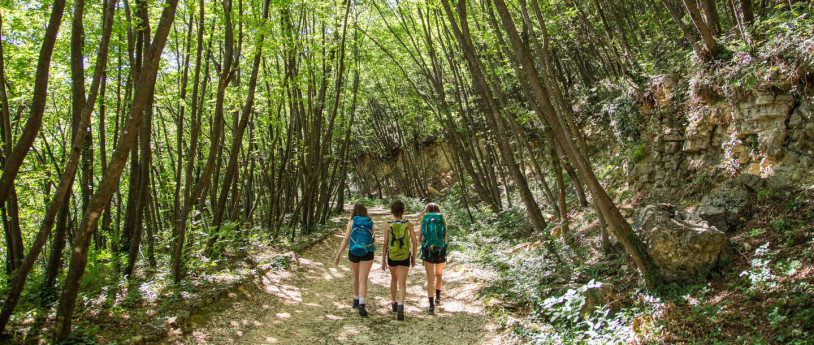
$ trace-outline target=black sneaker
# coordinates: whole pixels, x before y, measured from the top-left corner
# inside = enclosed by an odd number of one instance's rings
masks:
[[[398,305],[397,308],[397,320],[404,320],[404,305]]]
[[[392,302],[392,312],[397,312],[398,308],[398,303],[396,302]]]
[[[430,306],[427,310],[427,313],[430,315],[434,315],[434,308],[435,310],[434,306]]]
[[[358,308],[359,312],[359,315],[363,316],[363,317],[368,315],[367,311],[365,309],[365,304],[359,304]]]
[[[356,309],[357,307],[358,309],[359,304],[359,300],[357,299],[353,299],[352,308]]]

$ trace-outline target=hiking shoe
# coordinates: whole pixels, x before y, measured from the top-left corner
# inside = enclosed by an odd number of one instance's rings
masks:
[[[365,309],[365,304],[359,304],[358,308],[359,312],[359,315],[363,316],[363,317],[368,315],[368,313]]]
[[[399,305],[398,307],[397,305],[397,320],[404,320],[404,307],[403,305]]]
[[[427,313],[430,315],[434,315],[434,308],[435,310],[434,306],[430,306],[427,310]]]
[[[357,299],[353,299],[352,308],[357,309],[359,305],[359,300]]]
[[[396,302],[392,302],[392,312],[397,312],[398,308],[398,303]]]
[[[441,304],[440,301],[440,297],[436,296],[434,300],[434,304],[437,306],[439,306]]]

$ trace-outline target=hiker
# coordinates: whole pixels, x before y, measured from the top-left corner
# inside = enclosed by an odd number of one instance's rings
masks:
[[[368,215],[367,209],[362,203],[356,203],[351,214],[351,218],[348,222],[346,228],[346,232],[335,259],[335,264],[338,265],[342,253],[346,245],[350,244],[348,255],[353,275],[353,308],[357,308],[360,315],[365,317],[368,314],[365,308],[368,278],[373,262],[375,248],[374,239],[374,228],[372,220]]]
[[[421,244],[422,249],[421,256],[424,263],[427,279],[427,294],[429,302],[428,314],[433,315],[435,306],[440,304],[440,300],[443,281],[443,270],[445,265],[448,239],[445,221],[438,205],[434,203],[429,203],[421,215],[421,232],[418,240]]]
[[[392,311],[397,313],[397,320],[404,320],[404,303],[406,295],[406,283],[408,274],[410,267],[415,267],[415,260],[417,249],[415,233],[413,224],[407,220],[403,220],[404,209],[404,205],[402,201],[398,200],[391,204],[390,209],[395,220],[389,222],[390,226],[388,231],[385,233],[384,244],[384,253],[382,257],[382,270],[386,271],[389,266],[391,277],[390,287],[392,304]]]

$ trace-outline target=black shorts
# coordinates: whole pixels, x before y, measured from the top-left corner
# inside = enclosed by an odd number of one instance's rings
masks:
[[[445,263],[446,261],[446,248],[442,249],[440,252],[436,253],[431,252],[428,247],[422,247],[422,260],[426,263],[430,263],[434,264]]]
[[[408,255],[408,258],[404,260],[395,261],[389,258],[389,256],[388,255],[387,262],[388,266],[394,267],[399,266],[401,266],[410,267],[411,261],[411,255]]]
[[[350,262],[354,263],[358,263],[362,261],[370,261],[374,259],[374,252],[372,251],[367,254],[362,256],[358,256],[354,255],[349,252],[348,255]]]

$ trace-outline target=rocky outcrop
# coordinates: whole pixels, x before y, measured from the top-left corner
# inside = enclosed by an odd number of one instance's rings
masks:
[[[677,92],[673,77],[655,78],[650,90],[654,98],[653,109],[641,109],[651,116],[648,128],[658,128],[646,141],[648,155],[629,170],[629,182],[638,190],[649,189],[674,191],[698,180],[705,180],[712,176],[734,177],[743,174],[748,174],[762,177],[777,176],[790,180],[799,180],[811,175],[814,168],[814,102],[811,98],[797,99],[792,95],[768,91],[753,91],[740,99],[727,102],[711,102],[698,97],[688,101],[685,108],[667,102],[673,92]],[[668,88],[662,79],[670,81]]]
[[[727,256],[727,248],[729,241],[726,234],[697,216],[689,213],[680,207],[667,204],[648,205],[638,211],[635,218],[634,227],[642,240],[646,245],[646,251],[660,270],[663,280],[667,282],[689,283],[702,279]]]
[[[608,283],[598,283],[586,289],[582,294],[585,299],[585,303],[580,310],[580,315],[590,315],[598,307],[603,307],[608,306],[612,309],[617,306],[612,305],[614,301],[618,298],[616,286]]]
[[[766,187],[766,181],[754,175],[744,174],[733,180],[729,181],[702,198],[702,202],[696,212],[698,216],[709,224],[726,233],[733,231],[738,225],[744,221],[751,209],[751,203],[756,192]]]

